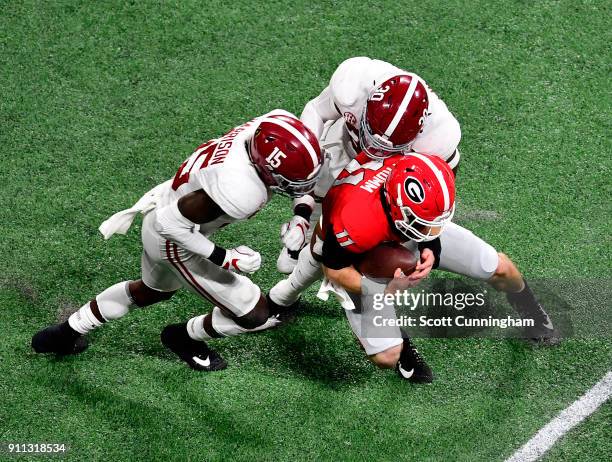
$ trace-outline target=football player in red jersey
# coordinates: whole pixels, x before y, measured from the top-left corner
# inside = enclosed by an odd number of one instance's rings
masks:
[[[317,221],[321,202],[337,176],[361,150],[374,159],[413,152],[442,158],[456,173],[460,157],[458,146],[461,136],[460,126],[445,104],[418,75],[403,70],[383,61],[362,57],[354,57],[342,62],[331,77],[329,84],[320,94],[305,105],[301,119],[319,138],[325,153],[325,163],[313,194],[294,199],[294,217],[281,227],[281,239],[284,245],[277,262],[278,270],[283,273],[294,271],[300,280],[317,280],[315,266],[307,264],[296,267],[299,251],[309,239],[309,231]],[[535,319],[536,327],[526,330],[525,335],[536,344],[550,345],[559,342],[559,333],[510,258],[464,227],[454,224],[444,235],[443,250],[437,249],[435,263],[436,267],[490,283],[507,294],[508,301],[521,316]],[[271,300],[282,303],[293,298],[294,288],[281,284],[270,292]]]
[[[272,191],[276,191],[295,196],[309,193],[315,184],[322,162],[320,147],[314,134],[292,114],[281,110],[275,110],[235,128],[223,136],[201,145],[180,167],[174,177],[145,194],[133,207],[116,214],[101,225],[100,230],[105,238],[127,231],[137,213],[143,212],[141,280],[121,282],[109,287],[84,305],[65,322],[45,328],[33,336],[32,345],[37,353],[76,354],[86,348],[85,334],[109,321],[123,317],[133,306],[144,307],[168,299],[180,288],[184,287],[216,305],[211,313],[195,317],[184,323],[166,326],[161,335],[162,342],[193,369],[209,371],[226,367],[225,361],[205,344],[205,340],[261,330],[274,325],[277,321],[259,287],[241,273],[253,273],[259,269],[261,262],[260,254],[244,245],[225,250],[210,240],[211,234],[225,225],[250,218],[270,200]]]
[[[497,256],[493,262],[473,262],[473,246],[483,242],[475,236],[458,231],[459,226],[451,222],[454,211],[454,176],[448,164],[438,157],[414,153],[374,160],[365,153],[361,153],[347,165],[325,197],[321,222],[315,229],[311,243],[300,252],[298,264],[290,276],[273,287],[269,293],[270,303],[286,307],[296,303],[302,291],[324,275],[332,283],[345,289],[354,304],[361,302],[350,294],[371,295],[385,291],[391,293],[413,286],[428,275],[433,267],[471,276],[481,264],[490,265],[488,281],[495,289],[511,292],[523,282],[522,276],[508,258],[502,259],[504,271],[500,271]],[[395,367],[401,376],[413,382],[427,382],[433,379],[431,371],[407,338],[403,340],[399,328],[391,328],[383,338],[361,335],[362,314],[360,310],[344,309],[350,324],[370,358],[378,367],[389,368]],[[415,272],[408,276],[403,276],[400,271],[387,287],[372,284],[353,267],[360,255],[384,241],[410,242],[415,251],[418,245],[420,256]],[[453,258],[447,259],[444,255],[450,248]]]
[[[433,377],[430,369],[407,337],[403,339],[399,328],[386,329],[383,335],[369,336],[362,330],[369,308],[362,306],[362,295],[372,295],[383,292],[394,293],[414,286],[430,272],[435,257],[428,244],[439,238],[452,219],[455,207],[455,193],[454,176],[448,164],[438,157],[416,154],[373,160],[363,153],[354,159],[338,177],[323,202],[322,220],[315,230],[311,248],[304,249],[300,255],[301,262],[308,260],[314,265],[320,262],[323,273],[331,285],[345,290],[352,303],[344,304],[346,315],[352,328],[372,362],[382,368],[397,368],[398,372],[413,382],[430,382]],[[385,286],[375,283],[354,269],[364,253],[384,242],[419,243],[421,258],[414,273],[405,277],[398,268],[393,280]],[[393,307],[387,307],[391,312],[380,313],[386,318],[394,317]],[[300,282],[291,275],[284,283]]]

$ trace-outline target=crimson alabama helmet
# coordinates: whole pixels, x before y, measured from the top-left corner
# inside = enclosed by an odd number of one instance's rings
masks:
[[[419,242],[433,240],[441,234],[445,225],[451,221],[455,210],[455,187],[454,176],[451,169],[445,161],[439,157],[415,153],[411,153],[398,160],[385,183],[385,197],[391,217],[397,229],[409,239]]]
[[[428,114],[429,101],[425,83],[415,74],[408,73],[395,76],[383,82],[370,93],[360,122],[360,141],[361,149],[371,157],[377,159],[385,158],[398,153],[405,153],[409,152],[416,137],[420,131]]]
[[[290,115],[276,114],[267,116],[262,119],[249,143],[249,155],[262,180],[273,190],[295,197],[310,193],[313,189],[318,177],[322,163],[322,154],[316,136],[298,119]]]

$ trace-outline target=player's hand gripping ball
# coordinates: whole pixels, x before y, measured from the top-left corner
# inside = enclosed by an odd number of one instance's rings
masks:
[[[364,275],[372,279],[382,280],[383,279],[393,279],[396,268],[400,268],[406,276],[413,272],[417,263],[417,254],[397,243],[390,242],[381,244],[365,253],[362,259],[355,268]]]

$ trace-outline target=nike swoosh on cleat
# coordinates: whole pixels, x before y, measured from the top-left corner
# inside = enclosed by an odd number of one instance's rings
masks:
[[[204,367],[209,367],[211,363],[210,360],[209,356],[207,356],[205,360],[203,360],[196,356],[195,356],[191,359],[197,364]]]
[[[542,324],[544,325],[543,326],[550,330],[553,330],[554,328],[554,327],[551,321],[549,316],[547,314],[546,318],[546,322]]]
[[[413,367],[410,371],[406,371],[406,370],[402,368],[401,364],[398,364],[398,368],[401,375],[406,379],[407,379],[411,378],[414,373],[414,369]]]

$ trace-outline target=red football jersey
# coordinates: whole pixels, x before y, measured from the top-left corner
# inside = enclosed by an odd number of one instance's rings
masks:
[[[323,219],[322,228],[323,238],[326,242],[330,237],[328,233],[333,233],[339,246],[355,254],[361,254],[386,241],[402,242],[402,238],[396,233],[384,210],[381,193],[381,188],[392,169],[401,156],[393,156],[382,160],[373,160],[362,152],[346,166],[327,193],[323,202]]]

